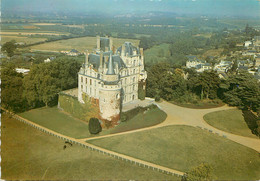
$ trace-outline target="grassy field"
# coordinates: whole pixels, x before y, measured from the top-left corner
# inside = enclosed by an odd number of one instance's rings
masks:
[[[22,113],[19,115],[27,119],[45,127],[55,131],[62,134],[75,138],[83,138],[91,136],[88,130],[88,125],[82,121],[81,121],[70,116],[69,115],[62,112],[56,107],[51,108],[47,108],[43,107],[45,108],[34,109],[27,112]]]
[[[181,103],[174,101],[169,101],[170,103],[183,107],[195,109],[206,109],[219,107],[224,106],[224,103],[220,100],[197,100],[199,101],[195,104],[191,103]]]
[[[187,126],[169,126],[156,129],[113,137],[94,140],[89,141],[90,143],[121,153],[135,157],[140,159],[185,172],[192,168],[204,162],[207,163],[213,167],[213,174],[215,179],[251,180],[260,179],[260,162],[259,153],[253,150],[222,137],[213,134],[201,129]]]
[[[154,46],[151,48],[144,51],[145,63],[155,63],[163,61],[165,61],[168,54],[169,44],[164,44],[166,43],[159,45],[158,46]]]
[[[166,119],[167,115],[167,114],[158,108],[154,108],[156,109],[151,109],[144,113],[140,113],[135,116],[131,119],[125,122],[121,122],[117,127],[110,129],[106,130],[106,132],[111,134],[116,133],[133,130],[151,126],[158,124],[162,122]]]
[[[14,40],[17,42],[22,42],[28,44],[30,44],[38,42],[44,41],[48,38],[34,38],[23,36],[17,36],[13,35],[15,36],[7,35],[2,35],[1,38],[1,42],[4,43],[9,41]]]
[[[246,122],[245,121],[241,110],[233,109],[231,110],[219,111],[207,114],[204,116],[204,120],[209,124],[212,126],[224,131],[239,135],[244,136],[255,138],[257,138],[257,136],[253,134],[252,133],[250,129],[248,127]]]
[[[86,149],[77,145],[69,146],[64,150],[64,141],[39,131],[14,119],[10,118],[2,114],[1,133],[1,178],[7,180],[81,180],[79,179],[88,180],[145,180],[149,179],[162,180],[174,180],[178,178],[148,169],[136,166],[132,164]]]
[[[142,128],[155,125],[160,123],[165,120],[167,116],[164,112],[157,108],[148,110],[145,114],[139,113],[131,119],[125,122],[121,122],[119,125],[114,128],[109,129],[105,129],[97,135],[91,135],[89,132],[87,123],[73,117],[66,113],[61,111],[57,107],[49,108],[44,107],[44,108],[35,109],[19,114],[21,116],[27,119],[45,127],[62,134],[75,138],[84,138],[96,136],[101,136],[103,135],[117,133]]]
[[[96,41],[97,41],[96,37],[83,37],[81,38],[76,38],[67,40],[63,40],[36,45],[31,47],[32,50],[39,50],[58,51],[70,51],[71,49],[75,49],[82,52],[83,50],[84,52],[87,48],[90,52],[96,47]],[[113,38],[113,43],[116,48],[117,48],[123,44],[126,41],[132,42],[135,46],[138,46],[139,44],[139,40],[129,39],[121,39]]]

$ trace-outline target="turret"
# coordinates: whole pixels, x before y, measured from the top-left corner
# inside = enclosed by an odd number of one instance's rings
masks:
[[[111,53],[110,54],[108,65],[108,69],[106,74],[109,75],[115,75],[114,66],[113,65],[113,61]]]
[[[86,50],[85,55],[85,66],[89,65],[88,64],[88,54],[89,56],[88,50]]]
[[[97,48],[99,51],[100,47],[100,36],[97,36]]]

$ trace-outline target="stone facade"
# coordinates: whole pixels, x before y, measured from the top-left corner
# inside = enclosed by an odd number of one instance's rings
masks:
[[[138,83],[146,81],[147,75],[144,69],[144,63],[143,50],[136,47],[129,42],[126,42],[115,51],[112,38],[102,37],[97,37],[97,47],[94,53],[85,52],[86,59],[78,74],[78,100],[83,103],[82,95],[85,93],[87,95],[98,104],[100,112],[100,118],[109,121],[118,121],[121,109],[124,104],[132,101],[138,99]]]

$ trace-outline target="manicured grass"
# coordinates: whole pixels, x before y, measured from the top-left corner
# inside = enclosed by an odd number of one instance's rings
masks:
[[[215,101],[213,100],[201,100],[203,101],[198,100],[198,103],[195,104],[191,103],[180,103],[173,101],[168,101],[171,103],[179,106],[182,107],[190,108],[195,109],[206,109],[219,107],[224,106],[224,103],[220,100]]]
[[[93,144],[121,153],[135,157],[140,159],[185,172],[194,167],[204,162],[210,164],[213,168],[213,174],[215,179],[251,180],[260,179],[260,162],[259,153],[253,150],[222,137],[213,134],[201,129],[187,126],[170,126],[129,134],[87,141]]]
[[[88,49],[90,53],[96,46],[96,41],[97,41],[96,37],[80,37],[82,38],[77,38],[65,40],[56,41],[33,46],[31,46],[31,49],[35,50],[39,50],[58,51],[70,51],[71,49],[75,49],[82,52],[82,51],[86,51],[84,50]],[[132,42],[135,46],[138,46],[139,44],[139,40],[129,39],[121,39],[113,38],[113,45],[117,48],[120,46],[126,41]]]
[[[1,136],[2,145],[1,143],[1,178],[7,180],[80,180],[78,179],[87,180],[145,180],[149,179],[164,180],[174,180],[178,178],[154,171],[150,169],[139,167],[133,164],[110,157],[84,148],[77,145],[69,146],[64,150],[64,141],[37,130],[12,118],[9,118],[2,113]]]
[[[53,108],[44,108],[34,109],[27,112],[22,113],[19,115],[27,119],[45,127],[55,131],[62,134],[75,138],[82,138],[89,137],[90,135],[87,123],[84,123],[84,122],[74,118],[69,115],[62,112],[56,107],[51,107]]]
[[[158,108],[152,108],[154,109],[149,109],[149,110],[143,113],[139,113],[131,119],[125,122],[121,122],[117,127],[107,130],[110,134],[116,133],[133,130],[151,126],[158,124],[162,122],[166,119],[167,115],[167,114]]]
[[[233,109],[231,110],[219,111],[207,114],[204,116],[204,120],[209,124],[212,126],[224,131],[239,135],[244,136],[256,138],[258,137],[252,133],[250,129],[248,127],[242,114],[242,111],[237,109]]]

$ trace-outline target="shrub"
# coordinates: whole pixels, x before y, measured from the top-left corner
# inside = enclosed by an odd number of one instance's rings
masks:
[[[155,95],[155,100],[156,102],[160,101],[160,95]]]
[[[127,115],[123,113],[122,113],[120,117],[120,121],[123,122],[127,121]]]
[[[89,132],[92,134],[97,134],[102,131],[102,128],[98,119],[96,118],[90,118],[89,123]]]

